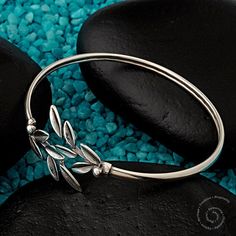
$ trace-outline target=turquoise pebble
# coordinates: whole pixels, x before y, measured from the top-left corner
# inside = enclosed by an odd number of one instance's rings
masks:
[[[133,135],[134,132],[132,128],[128,127],[126,130],[126,135],[129,136]]]
[[[45,164],[43,165],[44,173],[45,175],[49,175],[50,174],[48,168],[49,167]]]
[[[86,130],[86,126],[85,125],[86,121],[85,120],[81,120],[79,123],[79,127],[78,125],[79,130]]]
[[[27,184],[28,182],[28,181],[23,179],[22,181],[21,179],[19,186],[21,187]]]
[[[52,54],[55,56],[53,57],[60,58],[62,57],[62,54],[63,52],[61,48],[53,48],[52,50]]]
[[[153,153],[151,152],[147,154],[147,159],[151,161],[153,160],[157,160],[158,158],[158,154],[157,153]]]
[[[33,181],[34,177],[33,167],[32,166],[28,166],[26,173],[26,179],[29,181]]]
[[[125,148],[127,151],[136,153],[138,150],[137,145],[134,143],[127,143],[125,146]]]
[[[78,25],[82,23],[82,20],[80,19],[73,19],[72,21],[71,19],[71,24],[74,25]]]
[[[147,142],[151,140],[151,137],[144,133],[145,134],[142,134],[141,140],[145,142]]]
[[[62,88],[63,91],[69,94],[73,94],[74,90],[74,89],[73,85],[69,83],[65,83],[63,87]]]
[[[87,134],[85,138],[86,143],[90,144],[91,145],[95,145],[97,140],[97,133],[96,132],[92,132],[92,133]]]
[[[132,153],[128,153],[127,156],[127,160],[131,162],[135,162],[137,159],[136,155]]]
[[[0,4],[2,5],[6,3],[7,0],[0,0]]]
[[[84,139],[87,133],[84,131],[79,131],[78,134],[78,136],[80,139]]]
[[[146,158],[147,157],[147,153],[145,152],[140,151],[136,153],[136,155],[140,160],[141,158],[141,160]]]
[[[59,23],[61,26],[65,26],[69,24],[69,21],[67,17],[63,16],[62,15],[59,19]]]
[[[81,95],[79,94],[74,94],[71,100],[71,104],[75,106],[76,106],[80,103],[82,99],[81,100]]]
[[[125,151],[122,147],[117,146],[111,149],[111,153],[115,156],[119,156],[118,157],[125,155],[126,152]]]
[[[73,85],[76,91],[76,92],[80,93],[84,91],[87,87],[87,84],[83,81],[74,81]]]
[[[99,148],[106,144],[108,140],[109,137],[110,136],[106,135],[102,137],[98,139],[98,140],[96,144],[97,147]]]
[[[89,118],[89,117],[91,113],[91,111],[89,107],[83,107],[81,108],[80,106],[77,112],[77,115],[79,119],[85,119]]]
[[[143,143],[143,144],[139,146],[139,149],[144,152],[152,152],[156,151],[156,148],[150,144],[148,143]]]
[[[52,39],[53,41],[55,38],[55,34],[53,30],[50,30],[46,32],[46,36],[48,41],[50,41],[47,43],[50,43]]]
[[[9,192],[13,189],[12,188],[9,181],[3,181],[5,182],[1,182],[0,187],[0,189],[1,187],[0,192],[4,193],[2,192]]]
[[[34,15],[32,12],[30,12],[25,15],[25,19],[30,23],[34,22],[33,21]]]
[[[27,169],[26,166],[26,165],[23,165],[19,166],[19,167],[18,171],[21,178],[24,178],[26,174]]]
[[[232,178],[236,178],[236,175],[233,169],[229,169],[227,172],[228,176]]]
[[[116,131],[117,127],[117,125],[115,123],[111,122],[109,123],[107,123],[106,126],[108,133],[112,134],[113,133]]]
[[[88,91],[85,96],[85,100],[89,102],[91,102],[96,98],[92,92],[90,91]]]
[[[158,151],[161,152],[166,153],[167,152],[167,148],[165,146],[161,145],[160,144]]]
[[[11,24],[17,24],[18,23],[18,19],[16,15],[14,13],[10,13],[8,16],[8,22]]]
[[[29,7],[33,10],[38,10],[40,7],[40,5],[36,4],[34,4]]]
[[[200,174],[202,174],[202,175],[210,179],[212,178],[217,174],[213,172],[204,172]]]
[[[37,179],[41,178],[44,174],[44,169],[41,163],[37,165],[36,166],[34,170],[34,175],[35,179]]]
[[[67,107],[66,110],[65,108],[61,115],[62,119],[67,120],[71,119],[70,118],[70,111]]]
[[[81,8],[71,14],[71,17],[74,18],[81,18],[85,16],[85,13],[83,8]]]
[[[86,123],[85,123],[87,131],[90,132],[94,131],[95,129],[93,124],[91,120],[86,120]]]
[[[91,105],[91,109],[97,112],[101,112],[103,110],[103,106],[101,102],[98,101],[96,102],[95,103]]]
[[[184,160],[184,158],[179,155],[175,153],[173,153],[173,157],[176,162],[179,163],[183,162]]]
[[[55,0],[55,4],[59,6],[66,6],[66,1],[64,0]]]
[[[34,42],[36,40],[37,36],[38,35],[34,32],[32,33],[27,35],[26,39],[31,42]],[[37,55],[36,54],[36,56],[37,56]]]
[[[28,54],[32,56],[39,57],[41,53],[36,47],[32,46],[31,45],[28,51]]]
[[[94,127],[104,126],[106,123],[105,119],[101,116],[99,115],[97,116],[95,116],[93,120]]]
[[[46,12],[50,11],[50,7],[46,4],[44,4],[41,6],[41,10],[45,12]]]
[[[24,14],[25,10],[22,6],[16,6],[14,10],[15,15],[19,17]]]
[[[60,97],[62,98],[57,99],[55,103],[55,105],[60,106],[62,106],[66,98],[64,97]]]
[[[159,153],[158,156],[159,160],[165,161],[168,162],[172,162],[173,160],[172,156],[170,154],[166,153]]]
[[[15,167],[12,167],[12,168],[8,170],[7,175],[9,179],[19,179],[20,177],[18,172]]]
[[[87,0],[77,0],[78,5],[81,7],[83,7],[85,5],[86,1]]]
[[[106,115],[106,118],[107,122],[113,122],[115,118],[115,114],[113,112],[109,111],[108,111]]]
[[[15,189],[19,186],[20,182],[20,178],[16,178],[12,180],[11,184],[13,189]]]

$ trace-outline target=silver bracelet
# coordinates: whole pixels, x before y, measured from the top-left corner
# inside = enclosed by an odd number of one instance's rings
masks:
[[[218,112],[215,107],[207,97],[196,87],[183,77],[168,69],[155,63],[136,57],[126,55],[109,53],[86,53],[65,58],[57,61],[46,67],[35,77],[28,91],[25,103],[26,116],[27,120],[27,129],[31,146],[33,150],[39,158],[46,160],[50,173],[55,180],[59,180],[58,166],[62,175],[69,184],[77,191],[81,191],[80,184],[65,165],[65,158],[74,158],[78,156],[82,157],[85,162],[76,162],[72,167],[72,171],[79,174],[83,174],[92,171],[95,177],[102,175],[114,176],[129,179],[146,179],[169,180],[174,180],[194,175],[209,168],[215,162],[219,156],[223,147],[225,134],[222,120]],[[218,143],[214,151],[209,157],[199,164],[190,168],[178,171],[165,173],[145,173],[132,171],[118,168],[107,162],[102,161],[100,158],[91,148],[84,144],[76,145],[76,138],[72,127],[69,121],[65,121],[63,125],[56,107],[51,105],[49,115],[51,124],[55,132],[59,137],[64,138],[68,146],[52,145],[49,141],[49,134],[45,131],[36,128],[36,121],[33,117],[31,111],[31,98],[34,91],[38,84],[48,75],[54,71],[62,67],[73,64],[94,61],[100,61],[102,60],[120,62],[137,66],[154,72],[175,83],[189,93],[203,105],[213,119],[217,130],[218,138]],[[46,157],[42,154],[47,153]]]

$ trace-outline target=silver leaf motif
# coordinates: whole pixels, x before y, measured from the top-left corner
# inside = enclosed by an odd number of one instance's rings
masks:
[[[78,163],[74,163],[72,167],[72,171],[78,174],[84,174],[90,171],[90,170],[94,167],[89,164],[90,163],[83,162],[76,162]]]
[[[43,156],[38,145],[36,143],[33,137],[29,136],[29,139],[32,149],[35,153],[40,159],[43,159]]]
[[[42,143],[47,141],[49,137],[49,135],[46,131],[38,129],[34,131],[33,134],[34,139],[36,142],[40,142]]]
[[[59,176],[57,166],[55,160],[50,156],[48,156],[47,159],[47,163],[49,171],[53,178],[57,181],[59,181]]]
[[[97,177],[102,173],[102,168],[96,167],[94,167],[93,170],[93,174],[96,178]]]
[[[81,150],[76,146],[73,150],[78,156],[79,154],[79,156],[84,158],[84,156]]]
[[[56,106],[52,105],[51,104],[50,111],[49,115],[51,124],[54,130],[59,137],[62,137],[62,129],[61,120],[57,109]]]
[[[45,147],[45,151],[53,158],[57,160],[64,160],[64,156],[59,153],[54,146],[50,145],[46,145]]]
[[[100,158],[91,148],[84,144],[80,144],[81,150],[83,154],[85,161],[94,165],[99,165],[101,163],[101,159]]]
[[[66,141],[71,147],[75,148],[76,144],[75,142],[76,140],[75,134],[71,125],[69,122],[70,121],[66,121],[64,124],[63,129],[63,134]]]
[[[59,145],[55,145],[55,146],[59,151],[60,152],[64,155],[70,158],[75,158],[77,155],[78,154],[73,151],[63,146]]]
[[[67,181],[69,185],[77,191],[81,192],[82,191],[79,183],[70,172],[65,166],[61,164],[60,167],[62,175],[66,181]]]

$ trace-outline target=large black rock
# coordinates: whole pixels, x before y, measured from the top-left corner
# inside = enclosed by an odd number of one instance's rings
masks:
[[[24,107],[24,103],[27,91],[32,81],[41,69],[36,63],[14,45],[1,38],[0,39],[0,140],[1,158],[0,172],[5,171],[18,160],[19,160],[26,151],[30,149],[28,136],[26,132],[26,120]],[[51,102],[51,93],[50,86],[46,78],[40,85],[38,89],[36,90],[32,100],[32,110],[39,126],[43,127],[48,118],[49,106]]]
[[[155,62],[173,70],[190,81],[202,90],[216,106],[222,117],[225,125],[226,133],[225,147],[220,162],[222,166],[235,166],[236,146],[236,63],[236,20],[235,1],[231,0],[179,0],[163,0],[149,1],[142,1],[127,1],[104,8],[94,14],[85,22],[78,36],[78,53],[95,52],[110,52],[127,54],[140,57]],[[132,122],[158,140],[187,159],[199,161],[203,159],[212,152],[217,140],[216,131],[213,123],[208,114],[196,100],[176,85],[152,73],[127,65],[111,62],[94,62],[81,65],[82,72],[92,90],[102,102],[115,111],[127,118]]]
[[[51,177],[47,177],[29,184],[16,192],[0,209],[0,231],[2,236],[8,236],[15,235],[19,236],[38,235],[111,235],[152,235],[169,236],[176,235],[180,236],[185,235],[200,235],[204,236],[235,235],[236,225],[236,202],[235,197],[224,189],[199,175],[195,177],[175,182],[161,183],[147,181],[143,182],[141,181],[133,182],[125,180],[121,180],[109,177],[103,177],[96,179],[89,175],[80,177],[80,182],[83,188],[83,193],[74,193],[67,184],[63,184],[63,182],[56,183]],[[166,171],[172,171],[176,169],[175,167],[150,164],[132,163],[116,163],[119,167],[141,171],[151,172]]]

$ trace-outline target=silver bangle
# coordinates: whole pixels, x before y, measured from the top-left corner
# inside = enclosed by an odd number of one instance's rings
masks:
[[[218,112],[215,107],[207,97],[196,87],[183,77],[168,69],[155,63],[136,57],[126,55],[109,53],[87,53],[69,57],[56,61],[42,70],[34,79],[28,91],[25,103],[25,107],[27,120],[27,129],[31,146],[33,150],[40,159],[47,160],[49,171],[55,180],[59,181],[58,165],[62,175],[69,184],[76,190],[81,191],[80,184],[65,165],[64,158],[74,158],[77,156],[83,157],[84,162],[76,162],[72,167],[72,171],[79,174],[84,174],[91,170],[96,178],[101,174],[111,176],[122,177],[128,179],[146,179],[169,180],[174,180],[191,176],[207,169],[216,161],[220,154],[223,147],[225,134],[222,120]],[[36,129],[36,121],[33,117],[31,111],[31,98],[34,91],[37,86],[47,75],[60,68],[72,64],[100,60],[112,61],[125,63],[137,66],[157,73],[177,84],[189,93],[203,105],[213,119],[217,130],[218,138],[218,143],[212,154],[205,160],[199,164],[190,168],[178,171],[165,173],[145,173],[132,171],[119,168],[113,166],[108,162],[102,161],[98,155],[90,148],[84,144],[76,145],[76,140],[74,131],[69,121],[65,121],[63,126],[56,107],[52,105],[50,109],[49,115],[52,127],[58,136],[65,139],[68,147],[57,145],[53,145],[49,143],[49,134],[43,130]],[[48,157],[43,157],[45,152]]]

